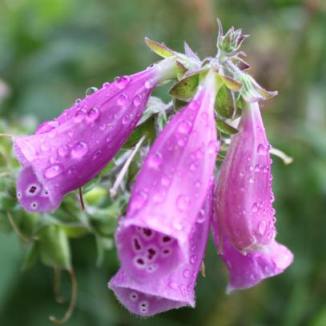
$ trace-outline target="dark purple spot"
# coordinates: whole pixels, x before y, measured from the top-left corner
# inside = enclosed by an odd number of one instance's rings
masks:
[[[162,240],[165,244],[166,243],[171,241],[171,237],[167,236],[163,236]]]
[[[29,188],[28,192],[29,190],[29,193],[34,194],[36,192],[37,188],[35,185],[33,185]]]
[[[143,228],[143,233],[146,237],[150,237],[152,234],[152,230],[147,228]]]
[[[169,249],[163,249],[163,254],[167,255],[171,253],[171,250]]]
[[[156,250],[152,248],[148,248],[147,251],[148,254],[147,255],[148,259],[151,260],[155,257],[156,253]]]
[[[141,248],[141,246],[139,241],[136,237],[135,239],[134,237],[133,242],[135,250],[139,251]]]
[[[146,264],[145,263],[144,259],[142,258],[137,258],[136,262],[138,263],[136,264],[142,265]]]

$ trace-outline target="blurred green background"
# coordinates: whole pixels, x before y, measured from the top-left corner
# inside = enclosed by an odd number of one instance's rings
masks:
[[[186,39],[201,57],[215,54],[216,16],[220,17],[226,29],[232,25],[242,28],[252,36],[243,46],[253,67],[251,72],[262,85],[271,90],[279,90],[279,96],[264,105],[264,117],[271,142],[294,158],[294,164],[285,167],[279,159],[274,158],[273,170],[279,233],[278,240],[289,246],[295,255],[295,262],[283,275],[268,280],[254,288],[228,296],[224,292],[226,281],[225,271],[210,240],[206,258],[206,278],[199,277],[196,309],[183,309],[166,313],[148,320],[133,317],[120,306],[106,286],[107,281],[117,270],[118,264],[114,250],[107,253],[102,267],[96,267],[95,243],[91,236],[72,241],[73,262],[77,273],[79,292],[76,311],[67,325],[75,326],[128,325],[208,325],[303,325],[326,326],[326,100],[326,0],[316,0],[109,0],[0,0],[0,123],[14,123],[23,116],[36,118],[40,121],[55,116],[84,93],[87,87],[98,86],[120,74],[128,74],[143,69],[157,59],[143,44],[144,35],[163,42],[180,51]],[[52,287],[52,270],[40,264],[23,273],[21,269],[25,248],[14,233],[0,233],[0,325],[13,326],[19,325],[32,326],[49,325],[48,318],[50,314],[62,315],[65,307],[54,302]],[[64,278],[63,291],[69,297],[69,280]]]

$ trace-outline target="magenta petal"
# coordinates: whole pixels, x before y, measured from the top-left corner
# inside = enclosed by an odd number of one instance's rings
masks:
[[[293,261],[293,254],[288,248],[280,244],[274,240],[260,251],[251,252],[245,255],[234,248],[226,238],[224,238],[220,255],[227,267],[229,274],[229,284],[227,288],[227,292],[231,292],[238,289],[243,289],[253,287],[265,279],[271,277],[275,276],[283,272]]]
[[[134,185],[126,216],[120,223],[116,236],[119,257],[124,270],[128,270],[135,277],[142,278],[152,276],[161,275],[175,268],[181,259],[189,259],[188,241],[190,233],[211,184],[218,145],[215,126],[214,111],[215,89],[215,81],[214,76],[210,76],[200,88],[193,101],[171,119],[154,143],[146,159]],[[146,254],[141,251],[153,249],[158,257],[154,264],[146,264]]]
[[[47,189],[50,203],[31,208],[31,200],[24,195],[30,186],[29,180],[24,169],[19,179],[18,189],[20,202],[27,211],[44,211],[56,209],[65,194],[83,185],[101,171],[114,156],[132,132],[142,114],[149,96],[157,82],[165,71],[165,66],[159,64],[142,72],[129,76],[120,77],[111,84],[104,84],[102,88],[80,100],[53,121],[41,124],[34,135],[14,138],[14,148],[17,158],[24,167],[31,167],[29,174],[35,176],[33,182],[37,182],[42,188]]]
[[[222,165],[217,186],[216,201],[216,208],[220,219],[219,224],[233,245],[240,250],[245,251],[250,251],[269,244],[275,237],[276,233],[274,224],[275,222],[275,212],[272,206],[274,198],[272,190],[271,160],[269,151],[270,145],[267,139],[258,104],[252,102],[249,107],[244,109],[239,132],[232,139],[231,144],[226,157]]]
[[[210,200],[207,200],[203,209],[198,214],[197,221],[193,226],[188,241],[188,259],[180,257],[174,270],[167,272],[161,272],[154,278],[144,277],[140,279],[136,278],[130,272],[129,267],[122,267],[114,277],[109,281],[109,286],[114,292],[120,302],[131,312],[146,317],[172,309],[188,306],[195,307],[194,291],[196,280],[202,261],[207,241],[208,233],[210,222]],[[147,266],[155,265],[160,257],[156,257],[153,261],[145,259]],[[146,248],[149,248],[145,246],[139,250],[139,254],[147,254]],[[146,241],[140,234],[139,239],[146,245]],[[163,252],[159,252],[158,255],[165,257]]]
[[[21,171],[17,181],[17,197],[23,207],[29,211],[46,212],[51,211],[57,208],[62,200],[62,196],[60,192],[55,189],[51,192],[51,199],[49,196],[50,194],[48,190],[40,183],[35,175],[31,166],[26,166]]]

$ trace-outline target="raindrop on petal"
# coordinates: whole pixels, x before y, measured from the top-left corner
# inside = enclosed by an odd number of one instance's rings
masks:
[[[71,156],[74,158],[79,159],[83,157],[87,154],[88,150],[88,147],[86,143],[84,142],[77,142],[79,143],[75,144],[71,151]]]
[[[44,176],[48,179],[54,178],[55,177],[61,174],[63,170],[61,166],[62,165],[57,164],[53,164],[55,165],[52,165],[45,169]]]

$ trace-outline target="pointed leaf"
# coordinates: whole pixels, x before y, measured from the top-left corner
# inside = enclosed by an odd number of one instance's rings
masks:
[[[68,270],[71,269],[71,256],[69,242],[68,238],[63,228],[56,225],[51,225],[44,228],[40,231],[39,236],[40,239],[39,246],[41,257],[42,262],[46,265],[51,267],[55,267]]]
[[[217,94],[215,104],[215,108],[220,116],[221,116],[225,118],[231,118],[233,114],[234,110],[232,97],[231,93],[228,88],[224,85],[221,85],[221,86]]]
[[[230,77],[223,75],[219,74],[221,75],[218,75],[218,79],[219,77],[225,85],[231,90],[236,92],[240,90],[242,85],[241,84],[241,83],[235,80]]]
[[[219,130],[221,132],[227,135],[233,135],[237,133],[238,131],[238,130],[225,122],[225,121],[218,119],[217,122],[217,127]]]
[[[156,54],[164,58],[170,57],[174,55],[174,51],[168,48],[165,44],[152,40],[147,37],[145,37],[145,42],[148,47]]]
[[[187,100],[191,99],[194,95],[198,86],[199,82],[199,73],[196,73],[183,79],[181,81],[174,85],[170,91],[171,96],[172,96],[180,100]]]

